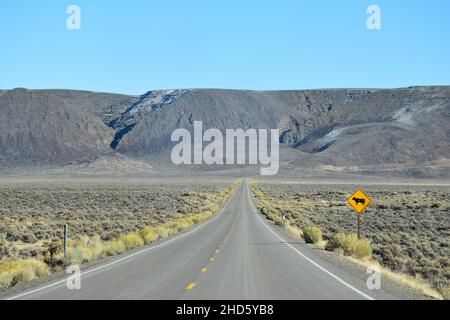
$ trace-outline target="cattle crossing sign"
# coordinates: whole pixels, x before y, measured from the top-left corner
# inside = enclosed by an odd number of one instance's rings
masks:
[[[358,189],[353,195],[348,198],[348,202],[358,213],[362,213],[372,201],[369,196],[368,196],[360,189]]]
[[[365,194],[363,190],[359,189],[356,192],[347,199],[348,203],[356,210],[357,214],[357,234],[359,239],[361,239],[361,232],[362,234],[361,227],[361,215],[362,213],[372,201],[370,197]]]

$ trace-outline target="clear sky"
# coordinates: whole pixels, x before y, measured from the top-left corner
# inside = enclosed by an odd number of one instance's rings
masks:
[[[280,0],[276,1],[254,0],[141,0],[71,0],[10,0],[0,3],[0,88],[8,89],[16,87],[81,89],[138,94],[154,89],[173,88],[303,89],[310,88],[364,87],[401,87],[413,85],[450,85],[450,0]],[[375,4],[381,8],[382,30],[367,30],[367,6]],[[77,4],[81,10],[81,30],[67,30],[67,6]]]

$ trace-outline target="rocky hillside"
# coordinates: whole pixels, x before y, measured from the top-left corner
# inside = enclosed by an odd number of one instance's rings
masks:
[[[0,96],[0,166],[5,167],[53,165],[70,163],[79,159],[102,155],[109,151],[109,144],[113,136],[114,132],[103,123],[101,119],[89,113],[68,106],[59,97],[49,94],[44,91],[31,91],[24,89],[16,89],[4,92]]]
[[[416,176],[448,176],[450,157],[450,87],[413,87],[401,89],[348,89],[292,91],[194,90],[171,90],[151,91],[141,96],[132,96],[64,90],[27,91],[21,89],[0,93],[0,133],[1,149],[0,162],[3,166],[21,164],[44,164],[72,162],[81,158],[114,152],[163,166],[168,163],[171,148],[170,135],[177,128],[191,128],[195,120],[203,121],[204,128],[279,128],[282,147],[282,172],[315,169],[325,172],[391,172]],[[41,115],[54,114],[54,122]],[[30,139],[25,139],[24,130],[29,134]],[[16,153],[15,144],[21,145]],[[23,130],[16,129],[22,125]]]

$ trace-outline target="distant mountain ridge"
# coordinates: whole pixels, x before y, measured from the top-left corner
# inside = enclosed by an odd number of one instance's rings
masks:
[[[0,165],[4,168],[11,167],[53,165],[58,166],[113,153],[119,153],[131,158],[161,166],[167,165],[172,144],[170,138],[172,131],[180,127],[192,129],[193,121],[203,121],[204,128],[217,128],[223,130],[227,128],[280,128],[282,168],[290,172],[309,169],[327,171],[368,173],[382,171],[417,176],[447,176],[450,153],[450,86],[393,89],[341,89],[319,90],[265,91],[207,89],[181,89],[150,91],[141,96],[136,96],[68,90],[33,90],[19,89],[0,91]]]
[[[24,89],[16,89],[3,92],[0,96],[0,167],[44,165],[60,165],[72,162],[77,159],[102,155],[109,152],[109,142],[112,138],[114,132],[109,128],[97,117],[89,113],[67,106],[61,98],[38,91],[31,91]]]

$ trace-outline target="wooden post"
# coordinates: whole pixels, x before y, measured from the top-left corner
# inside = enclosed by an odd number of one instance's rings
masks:
[[[358,228],[358,239],[361,239],[361,213],[357,213],[357,218],[358,224],[357,222]]]
[[[67,258],[67,249],[68,233],[68,227],[66,223],[64,226],[64,258]]]

